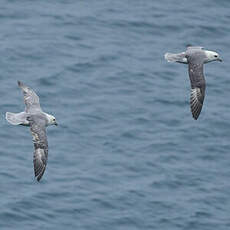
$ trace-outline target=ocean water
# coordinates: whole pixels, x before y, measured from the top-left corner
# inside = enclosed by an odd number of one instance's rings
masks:
[[[63,229],[102,230],[191,230],[223,230],[230,229],[230,119],[230,24],[230,1],[204,0],[196,1],[154,0],[120,0],[82,1],[66,0],[55,1],[1,0],[0,17],[0,139],[0,229],[7,230]],[[16,80],[20,80],[35,90],[40,97],[41,105],[44,111],[55,115],[60,126],[47,127],[49,146],[49,159],[47,169],[40,184],[34,179],[33,164],[33,144],[29,128],[9,125],[4,117],[6,111],[19,112],[25,109],[21,93]],[[202,112],[198,120],[194,122],[189,109],[190,85],[186,65],[167,63],[164,59],[164,52],[183,52],[188,44],[198,45],[218,52],[223,59],[223,63],[215,62],[205,65],[205,74],[207,83],[206,96]]]

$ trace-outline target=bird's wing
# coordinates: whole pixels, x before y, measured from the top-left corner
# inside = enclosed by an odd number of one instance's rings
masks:
[[[24,100],[26,107],[26,112],[28,112],[41,111],[40,102],[39,103],[39,98],[35,92],[31,89],[22,83],[23,82],[18,81],[18,85],[22,90],[24,96]]]
[[[205,47],[197,46],[192,46],[188,45],[187,48],[187,50],[196,50],[194,49],[199,50],[203,50],[204,48]]]
[[[204,76],[203,71],[203,61],[198,57],[188,57],[188,68],[191,85],[190,104],[192,114],[194,119],[197,120],[199,116],[202,109],[204,99],[205,95],[205,89],[206,85]]]
[[[32,134],[34,146],[34,158],[33,156],[34,169],[35,177],[37,177],[38,182],[42,177],[45,171],[48,158],[48,143],[46,133],[46,122],[44,118],[40,116],[34,115],[32,115],[27,118],[30,123],[30,129]]]

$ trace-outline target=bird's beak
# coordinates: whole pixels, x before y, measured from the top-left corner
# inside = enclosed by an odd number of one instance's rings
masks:
[[[58,123],[56,122],[53,124],[56,126],[58,126]]]
[[[216,59],[221,62],[224,61],[220,58]]]

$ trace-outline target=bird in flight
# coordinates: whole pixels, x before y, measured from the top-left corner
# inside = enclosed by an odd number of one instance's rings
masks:
[[[45,171],[47,163],[48,155],[48,143],[46,133],[46,127],[50,125],[57,125],[55,117],[42,111],[40,105],[39,98],[35,92],[30,88],[23,84],[22,82],[18,81],[18,85],[21,89],[23,93],[25,105],[25,111],[18,113],[6,112],[6,120],[13,125],[18,125],[29,126],[32,134],[34,147],[34,153],[33,160],[35,177],[37,178],[37,181],[40,181]]]
[[[181,53],[176,54],[168,53],[165,54],[165,59],[169,62],[176,62],[186,64],[188,64],[188,69],[191,86],[190,97],[190,106],[193,118],[197,120],[201,112],[204,100],[205,95],[205,91],[206,85],[204,76],[203,71],[203,65],[210,62],[214,61],[218,61],[222,62],[222,60],[219,56],[219,54],[213,51],[204,50],[203,47],[189,46],[188,46],[186,51]]]

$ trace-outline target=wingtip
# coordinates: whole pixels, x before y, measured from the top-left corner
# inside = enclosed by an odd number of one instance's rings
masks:
[[[196,120],[197,120],[199,116],[197,117],[193,116],[193,119]]]
[[[38,174],[35,173],[35,179],[39,182],[41,179],[43,174],[42,173]]]
[[[198,119],[201,112],[202,107],[200,110],[201,111],[194,111],[191,107],[191,111],[193,119],[196,120]]]
[[[17,82],[19,87],[20,87],[24,84],[22,82],[18,80]]]
[[[44,174],[46,167],[45,165],[40,171],[34,171],[35,177],[37,179],[38,183],[42,178]]]
[[[200,111],[197,112],[191,111],[192,112],[192,116],[194,120],[198,120],[199,117],[201,112],[201,108]]]
[[[40,182],[41,178],[42,178],[45,171],[45,168],[44,171],[40,174],[38,175],[36,179],[37,179],[38,182]]]

